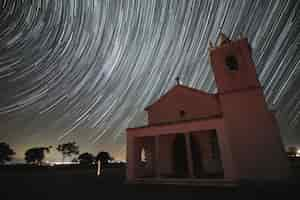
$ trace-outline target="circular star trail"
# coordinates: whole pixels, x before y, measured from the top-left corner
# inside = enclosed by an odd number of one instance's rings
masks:
[[[157,99],[175,84],[175,77],[180,76],[183,84],[210,92],[216,92],[214,79],[208,57],[208,41],[215,42],[221,30],[232,38],[237,38],[241,33],[248,37],[253,49],[253,59],[257,67],[256,70],[270,108],[274,110],[282,128],[283,141],[293,143],[300,128],[300,11],[300,1],[233,1],[167,0],[163,1],[145,0],[106,0],[97,1],[89,0],[0,0],[0,140],[11,140],[23,136],[33,137],[37,134],[42,138],[54,137],[57,141],[66,140],[70,137],[83,138],[90,145],[101,143],[119,144],[118,149],[125,145],[124,135],[127,127],[145,123],[146,117],[142,109]]]

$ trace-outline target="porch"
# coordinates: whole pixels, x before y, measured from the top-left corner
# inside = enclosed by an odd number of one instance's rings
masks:
[[[224,131],[223,118],[216,118],[196,120],[167,124],[155,125],[137,128],[127,129],[127,159],[128,163],[127,170],[127,177],[129,181],[154,180],[152,179],[167,180],[205,180],[209,179],[220,180],[233,180],[235,177],[231,155],[227,139],[224,135]]]

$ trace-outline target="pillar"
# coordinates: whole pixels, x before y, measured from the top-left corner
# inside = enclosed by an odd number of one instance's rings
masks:
[[[135,155],[136,154],[135,149],[136,149],[134,145],[134,137],[127,134],[127,167],[127,180],[132,181],[136,178],[135,169],[136,162]]]
[[[183,134],[185,135],[185,139],[187,158],[188,164],[187,162],[188,168],[188,173],[190,178],[194,178],[194,174],[193,163],[192,154],[191,147],[190,134],[188,133]]]
[[[160,172],[159,157],[159,136],[155,136],[155,161],[154,165],[155,171],[155,176],[156,178],[160,178]]]

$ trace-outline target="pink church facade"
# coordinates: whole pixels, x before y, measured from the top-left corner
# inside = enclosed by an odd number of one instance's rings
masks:
[[[210,60],[218,90],[217,94],[211,94],[181,85],[177,85],[150,106],[145,109],[148,114],[148,126],[127,129],[127,181],[133,181],[150,178],[163,179],[173,178],[192,179],[216,179],[237,181],[245,179],[250,180],[277,180],[289,178],[289,168],[287,158],[281,141],[279,128],[272,112],[268,110],[262,89],[256,75],[255,66],[251,57],[251,50],[246,38],[231,41],[222,34],[218,46],[209,48]]]

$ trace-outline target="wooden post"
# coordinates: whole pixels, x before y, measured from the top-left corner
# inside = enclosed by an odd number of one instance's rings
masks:
[[[97,162],[97,176],[100,176],[101,172],[102,167],[101,169],[101,163],[99,159]]]
[[[135,140],[134,136],[129,136],[127,133],[127,179],[131,181],[133,181],[136,177],[136,171],[135,173],[136,168],[137,167],[135,167],[137,163],[136,162],[136,153],[138,152],[134,152],[138,149],[135,146]]]

